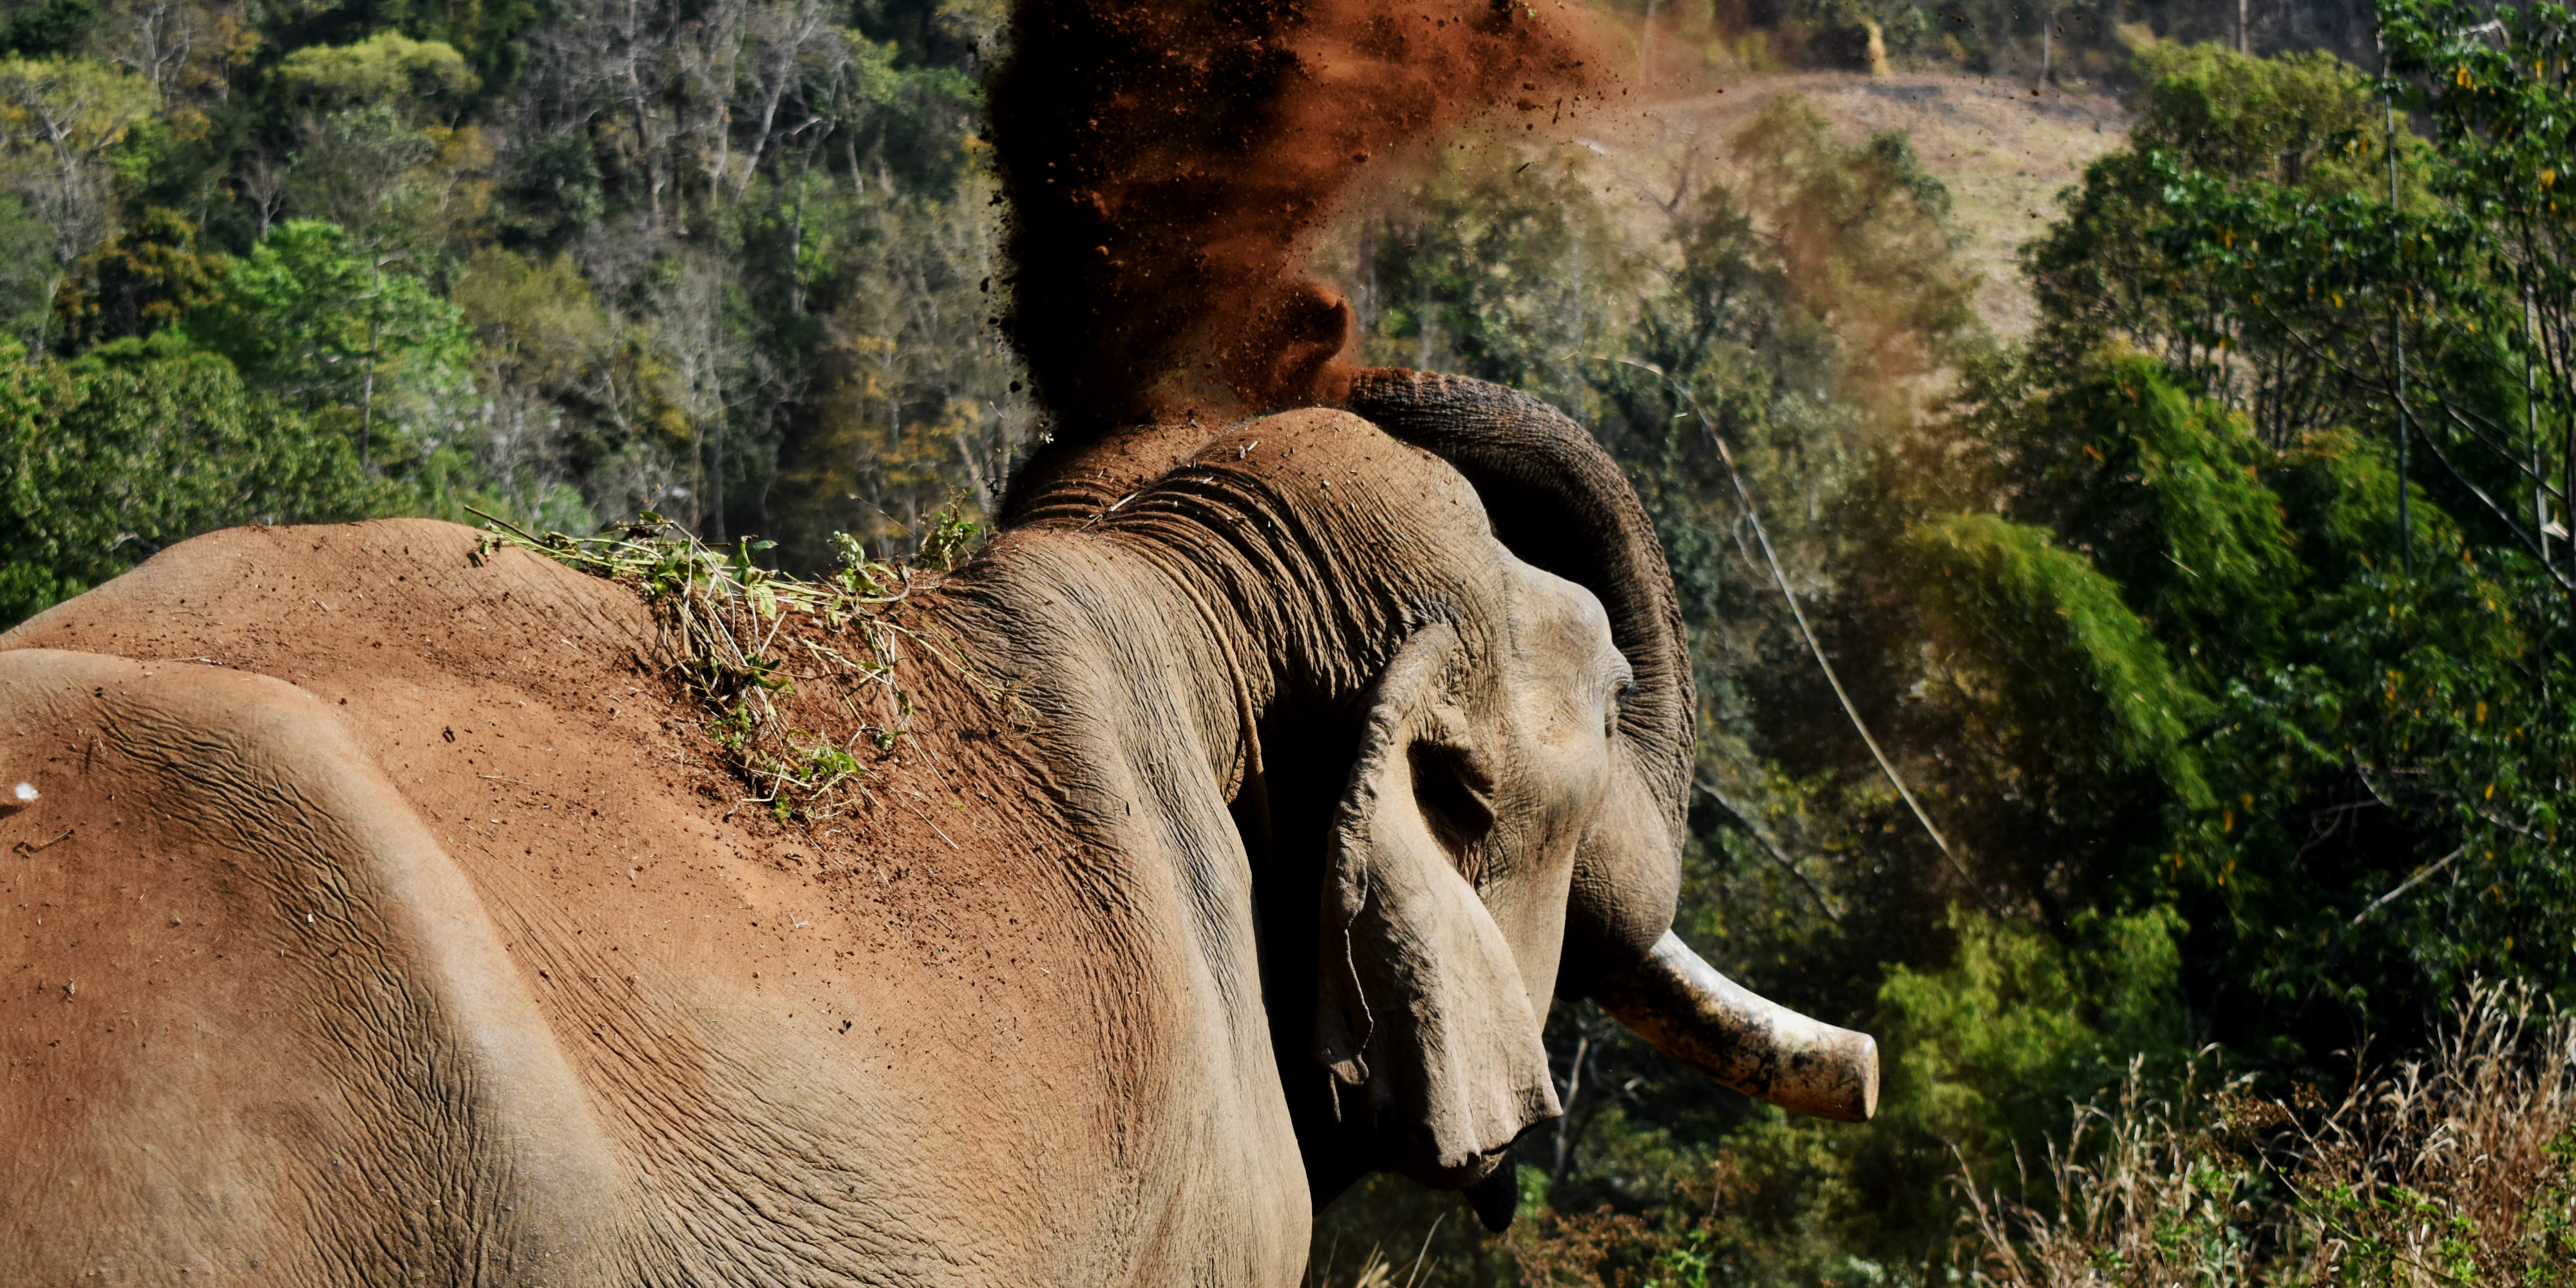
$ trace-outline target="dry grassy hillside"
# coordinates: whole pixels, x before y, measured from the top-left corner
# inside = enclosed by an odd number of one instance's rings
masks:
[[[2054,195],[2079,179],[2084,164],[2123,143],[2130,115],[2111,94],[2050,89],[2034,96],[2028,83],[1963,74],[1926,72],[1876,76],[1836,71],[1776,75],[1746,74],[1716,89],[1668,98],[1640,117],[1636,124],[1597,141],[1644,204],[1669,187],[1678,164],[1728,165],[1729,140],[1765,103],[1782,94],[1801,94],[1855,140],[1886,130],[1907,130],[1928,167],[1953,193],[1962,254],[1986,279],[1977,303],[1986,323],[2005,336],[2020,336],[2035,323],[2034,310],[2015,269],[2015,250],[2055,214]]]

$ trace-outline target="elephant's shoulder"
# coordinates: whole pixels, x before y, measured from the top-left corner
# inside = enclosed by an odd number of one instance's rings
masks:
[[[0,1281],[53,1283],[71,1264],[258,1266],[290,1282],[297,1266],[448,1268],[460,1280],[539,1260],[573,1267],[597,1253],[601,1233],[584,1216],[613,1169],[569,1071],[472,887],[344,726],[338,710],[281,681],[201,665],[155,665],[86,653],[27,648],[0,654],[0,793],[27,782],[36,799],[0,819],[15,878],[0,942],[0,1041],[13,1076],[0,1089],[20,1163],[0,1185]]]

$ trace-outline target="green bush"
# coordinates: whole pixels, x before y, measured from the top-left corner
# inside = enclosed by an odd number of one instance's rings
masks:
[[[317,427],[310,417],[249,391],[229,361],[170,339],[114,341],[69,364],[31,359],[15,345],[0,348],[0,551],[0,623],[11,623],[105,580],[180,539],[223,525],[336,519],[401,507],[402,494],[361,471],[348,438]]]

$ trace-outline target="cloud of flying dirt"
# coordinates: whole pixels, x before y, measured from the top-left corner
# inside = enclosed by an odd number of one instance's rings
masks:
[[[1565,0],[1014,0],[1010,55],[990,85],[990,125],[1010,215],[1005,247],[1014,266],[1006,329],[1065,428],[1080,435],[1188,405],[1252,410],[1335,400],[1352,313],[1338,293],[1299,274],[1307,243],[1361,172],[1484,112],[1505,128],[1544,129],[1593,97],[1600,67],[1583,32],[1584,9]]]

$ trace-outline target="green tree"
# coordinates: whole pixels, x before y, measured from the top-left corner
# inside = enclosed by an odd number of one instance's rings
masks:
[[[57,277],[113,231],[116,221],[109,153],[159,102],[153,83],[83,58],[32,59],[0,58],[0,179],[53,234],[51,250]]]
[[[187,315],[178,327],[189,341],[231,360],[249,386],[301,410],[347,435],[361,463],[373,472],[409,473],[422,469],[439,450],[466,447],[472,386],[468,371],[472,344],[460,310],[417,277],[389,271],[335,224],[292,219],[281,224],[227,271],[210,301]]]
[[[394,32],[381,32],[346,46],[313,45],[291,51],[279,62],[275,75],[289,93],[328,105],[354,105],[411,99],[432,100],[469,94],[481,84],[456,49],[439,40],[416,41]]]
[[[116,341],[69,365],[32,360],[20,349],[0,347],[0,551],[0,622],[13,622],[115,575],[173,542],[227,524],[327,520],[381,511],[401,499],[365,476],[344,438],[247,389],[228,361],[166,338]]]
[[[53,302],[65,346],[77,350],[109,339],[145,336],[210,303],[229,264],[228,257],[201,249],[197,228],[177,212],[158,208],[145,211],[135,226],[110,239],[77,265]]]
[[[57,57],[78,53],[100,23],[100,12],[92,0],[50,0],[41,5],[24,8],[11,15],[0,29],[0,50],[21,57]]]
[[[2128,147],[2093,163],[2068,205],[2068,216],[2024,251],[2031,284],[2044,316],[2036,347],[2054,363],[2073,364],[2107,341],[2139,347],[2233,405],[2250,407],[2264,436],[2276,446],[2349,414],[2333,372],[2313,355],[2294,347],[2249,345],[2237,299],[2175,253],[2166,236],[2173,223],[2173,173],[2189,172],[2209,191],[2295,191],[2324,199],[2384,190],[2385,113],[2364,76],[2328,54],[2311,53],[2255,60],[2214,45],[2151,48],[2138,61],[2144,83],[2131,100],[2139,116]],[[2421,188],[2416,161],[2400,166],[2409,192]]]
[[[27,346],[40,346],[52,321],[52,304],[61,275],[53,257],[55,230],[31,213],[25,200],[15,194],[0,194],[0,334],[12,337]]]
[[[2259,429],[2241,464],[2269,499],[2207,485],[2182,511],[2282,514],[2298,570],[2256,579],[2290,597],[2262,596],[2207,565],[2273,542],[2248,527],[2198,557],[2172,543],[2163,569],[2118,552],[2101,486],[2066,491],[2048,518],[2071,543],[2093,542],[2161,634],[2190,647],[2185,672],[2221,705],[2199,748],[2219,809],[2173,816],[2165,841],[2194,926],[2202,997],[2247,993],[2271,1007],[2223,1008],[2218,1032],[2250,1050],[2319,1053],[2367,1026],[2403,1035],[2471,973],[2515,973],[2563,988],[2554,935],[2576,882],[2556,835],[2567,791],[2560,777],[2576,562],[2562,537],[2569,449],[2570,218],[2554,189],[2576,127],[2564,66],[2571,21],[2556,5],[2502,11],[2393,2],[2384,8],[2395,79],[2376,85],[2320,61],[2267,69],[2214,53],[2181,62],[2149,94],[2157,143],[2097,166],[2069,224],[2033,262],[2066,288],[2048,308],[2070,341],[2111,331],[2079,299],[2163,297],[2126,317],[2175,364],[2184,392],[2247,408]],[[2040,373],[1992,407],[2112,403]],[[2432,121],[2431,141],[2410,139],[2372,90]],[[2120,385],[2165,398],[2147,372]],[[2121,205],[2103,175],[2134,176]]]

